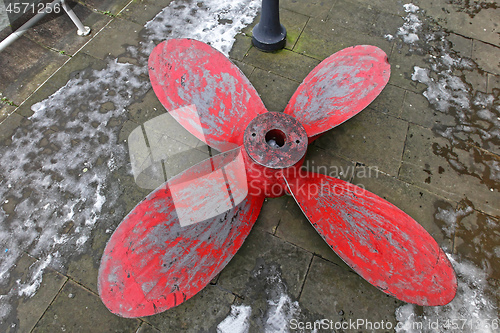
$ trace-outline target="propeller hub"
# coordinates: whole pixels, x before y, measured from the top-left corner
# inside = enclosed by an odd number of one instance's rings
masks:
[[[260,115],[253,119],[247,127],[244,133],[244,146],[246,151],[253,161],[260,165],[271,168],[276,169],[288,168],[298,163],[304,156],[307,150],[308,140],[306,132],[303,126],[293,117],[287,114],[280,112],[268,112]]]

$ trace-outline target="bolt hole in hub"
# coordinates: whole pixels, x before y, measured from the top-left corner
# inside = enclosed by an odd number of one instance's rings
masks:
[[[265,140],[268,145],[273,148],[279,148],[283,147],[286,141],[286,137],[285,133],[278,129],[273,129],[269,131],[268,131],[265,136]]]
[[[303,126],[293,117],[287,114],[280,112],[267,112],[256,117],[247,127],[244,134],[244,145],[247,152],[254,162],[266,167],[276,169],[288,168],[299,162],[305,156],[308,141],[306,132]]]

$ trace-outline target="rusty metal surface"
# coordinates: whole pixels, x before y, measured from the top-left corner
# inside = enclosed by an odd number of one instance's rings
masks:
[[[254,89],[242,73],[221,54],[204,43],[186,39],[164,41],[154,49],[149,62],[151,79],[155,93],[166,108],[188,131],[212,147],[225,152],[189,169],[152,193],[128,215],[113,234],[105,249],[99,274],[99,292],[104,303],[112,312],[125,317],[134,317],[150,315],[166,310],[183,302],[202,289],[227,263],[241,246],[257,217],[265,197],[277,197],[291,192],[313,226],[340,257],[365,279],[386,293],[407,302],[423,305],[441,305],[453,300],[457,287],[455,274],[448,259],[431,236],[415,221],[389,202],[352,184],[330,177],[308,173],[300,168],[305,157],[307,142],[358,113],[381,92],[389,77],[390,69],[385,53],[373,46],[356,46],[338,52],[319,64],[306,78],[292,98],[284,113],[268,113]]]
[[[163,42],[156,46],[150,56],[148,65],[150,78],[154,91],[161,103],[174,117],[177,121],[198,138],[219,151],[225,151],[234,148],[234,144],[241,145],[243,141],[243,131],[251,120],[259,114],[267,112],[263,103],[255,90],[243,73],[222,54],[205,43],[189,39],[172,39]],[[190,116],[183,116],[186,112]]]
[[[380,93],[388,82],[390,74],[390,67],[385,52],[375,46],[365,45],[359,45],[341,50],[322,61],[304,80],[293,95],[284,112],[294,116],[301,122],[310,138],[326,131],[346,121],[361,111],[373,101]]]
[[[287,168],[296,164],[305,154],[308,142],[307,135],[303,127],[294,117],[278,112],[268,112],[257,117],[246,127],[244,134],[244,147],[251,158],[257,163],[263,166],[276,169]]]
[[[150,315],[167,310],[187,300],[208,284],[225,266],[241,246],[251,229],[260,211],[265,196],[247,194],[244,166],[240,165],[241,155],[238,149],[227,153],[219,155],[191,168],[153,192],[134,208],[121,223],[113,234],[104,251],[99,272],[98,287],[102,300],[111,312],[124,317],[137,317]],[[182,224],[183,219],[188,221],[193,219],[197,221]]]
[[[342,180],[323,175],[311,173],[302,173],[286,179],[288,185],[296,201],[313,226],[333,250],[355,271],[369,282],[384,292],[406,302],[427,306],[445,305],[453,299],[456,293],[457,283],[454,271],[444,252],[422,226],[401,210],[387,201],[357,186]]]

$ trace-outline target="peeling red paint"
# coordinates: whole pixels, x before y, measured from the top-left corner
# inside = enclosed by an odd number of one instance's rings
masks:
[[[200,180],[202,184],[207,178],[214,175],[214,171],[210,171],[210,165],[214,166],[215,173],[228,167],[234,159],[234,152],[229,152],[212,158],[211,163],[204,162],[188,170],[156,190],[134,208],[114,232],[106,247],[102,258],[98,284],[99,292],[104,303],[113,313],[125,317],[137,317],[151,315],[173,307],[192,297],[213,279],[229,261],[240,247],[251,229],[260,211],[264,197],[248,194],[239,203],[215,216],[186,226],[180,225],[179,207],[197,205],[204,197],[223,192],[226,185],[223,179],[206,185],[200,191]],[[184,185],[185,198],[174,203],[173,186]]]
[[[224,151],[234,148],[233,144],[226,147],[228,142],[239,146],[243,143],[243,131],[251,120],[260,114],[268,112],[257,93],[243,73],[222,54],[216,51],[208,45],[191,39],[171,39],[156,46],[149,59],[149,74],[153,88],[161,103],[174,117],[177,121],[198,138],[219,151]],[[182,113],[175,111],[181,108],[185,108]]]
[[[242,73],[221,54],[207,45],[193,40],[182,39],[163,42],[154,49],[149,61],[151,82],[160,101],[179,123],[201,140],[224,153],[194,166],[156,190],[132,210],[113,234],[107,245],[101,262],[98,285],[101,298],[110,311],[124,317],[135,317],[151,315],[179,305],[202,289],[226,265],[243,243],[259,213],[265,197],[276,197],[290,192],[314,227],[337,254],[360,275],[384,292],[407,302],[423,305],[444,305],[453,299],[457,286],[456,276],[450,263],[433,238],[415,221],[402,211],[382,198],[342,180],[306,172],[300,168],[305,157],[306,145],[321,134],[357,114],[380,93],[388,81],[390,70],[385,53],[374,46],[356,46],[338,52],[319,64],[306,78],[292,98],[284,113],[268,113],[254,89]]]
[[[331,248],[355,271],[373,285],[386,293],[406,302],[429,306],[448,304],[454,297],[456,292],[456,279],[452,266],[439,246],[423,227],[401,210],[387,201],[359,187],[342,180],[323,175],[311,173],[302,173],[294,177],[286,178],[287,183],[296,201],[311,223]]]
[[[284,112],[294,116],[300,121],[306,130],[308,136],[312,138],[346,121],[361,111],[373,101],[380,93],[388,82],[390,75],[390,66],[385,53],[377,47],[369,45],[358,45],[341,50],[322,61],[320,65],[312,70],[300,85],[289,102]]]

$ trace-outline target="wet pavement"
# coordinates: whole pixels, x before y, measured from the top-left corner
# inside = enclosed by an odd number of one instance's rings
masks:
[[[97,1],[85,0],[70,3],[78,17],[93,30],[89,37],[79,37],[67,15],[51,15],[0,54],[0,254],[0,332],[209,332],[259,332],[314,331],[307,324],[322,323],[316,331],[393,332],[398,324],[401,332],[435,331],[464,332],[497,332],[500,291],[500,11],[498,2],[454,0],[439,2],[435,0],[406,1],[281,0],[281,20],[288,32],[286,49],[275,53],[262,53],[251,46],[251,31],[258,19],[259,1],[242,0],[226,1]],[[360,114],[322,136],[309,147],[305,163],[307,169],[348,180],[388,200],[418,221],[448,253],[460,280],[456,299],[444,307],[423,307],[406,304],[380,292],[357,275],[334,254],[309,223],[291,197],[267,199],[249,237],[227,267],[204,290],[180,306],[153,316],[128,320],[111,314],[98,297],[97,274],[105,244],[124,216],[154,188],[168,178],[209,156],[207,148],[173,123],[153,93],[147,73],[147,57],[156,44],[169,37],[190,37],[205,41],[225,53],[247,75],[269,111],[282,111],[304,77],[327,56],[348,46],[367,44],[378,46],[388,54],[392,74],[387,86],[378,98]],[[142,138],[144,146],[130,144],[132,135]],[[179,138],[177,145],[161,135]],[[145,165],[148,154],[159,155]],[[161,126],[168,126],[170,132],[161,134]],[[175,150],[176,158],[166,162]]]

